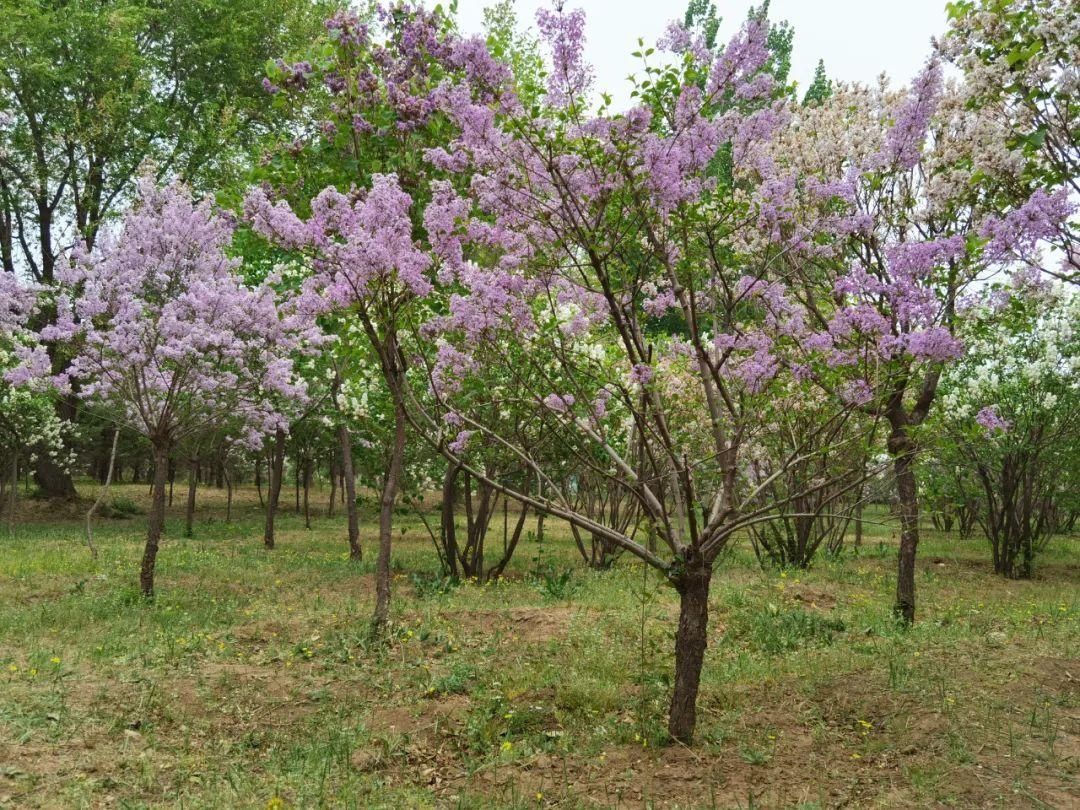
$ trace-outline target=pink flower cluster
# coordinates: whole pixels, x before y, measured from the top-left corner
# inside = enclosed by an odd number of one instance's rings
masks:
[[[63,390],[76,383],[80,397],[118,404],[134,429],[159,441],[171,442],[227,418],[237,421],[245,439],[255,442],[260,434],[283,424],[273,400],[303,401],[306,388],[293,372],[293,356],[319,345],[324,339],[311,320],[278,297],[268,284],[248,288],[237,274],[239,261],[227,255],[233,232],[229,220],[215,213],[208,202],[194,203],[188,190],[177,184],[159,190],[148,179],[140,182],[138,203],[124,219],[120,231],[103,239],[95,251],[76,250],[73,262],[61,271],[56,322],[41,331],[43,341],[63,341],[78,348],[69,365],[53,382]]]
[[[995,406],[985,406],[977,414],[975,418],[976,423],[983,427],[987,434],[1000,433],[1009,431],[1013,424],[1008,420],[1000,416]]]
[[[0,272],[0,354],[6,349],[11,351],[16,364],[8,368],[0,367],[4,380],[13,385],[25,385],[50,374],[51,363],[43,345],[33,340],[28,328],[31,317],[36,309],[39,290],[30,285],[22,283],[13,273]]]

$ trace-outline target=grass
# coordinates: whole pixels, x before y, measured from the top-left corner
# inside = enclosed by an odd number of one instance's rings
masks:
[[[59,515],[30,500],[13,537],[0,539],[0,806],[27,807],[741,807],[1063,807],[1077,804],[1080,764],[1080,547],[1060,537],[1040,560],[1036,580],[1016,583],[992,576],[986,545],[928,533],[919,554],[919,624],[906,632],[890,620],[895,545],[891,526],[878,527],[857,555],[821,560],[809,571],[760,570],[748,548],[736,548],[714,577],[710,639],[699,703],[699,740],[693,749],[663,744],[676,606],[673,592],[628,558],[602,574],[582,567],[565,529],[548,520],[544,543],[524,540],[504,580],[485,586],[441,580],[428,536],[416,518],[402,513],[394,555],[393,635],[389,644],[372,644],[366,627],[373,605],[373,519],[363,518],[364,563],[349,562],[343,517],[318,517],[309,531],[295,512],[282,516],[277,550],[265,552],[255,494],[242,490],[228,524],[220,492],[203,490],[195,539],[183,540],[179,496],[159,558],[157,600],[144,604],[135,589],[146,503],[144,487],[120,486],[113,515],[96,529],[97,562],[86,553],[79,514]]]

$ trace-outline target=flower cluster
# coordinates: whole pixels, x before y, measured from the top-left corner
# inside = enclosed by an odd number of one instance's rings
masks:
[[[51,362],[42,344],[36,340],[28,325],[37,305],[39,290],[20,281],[14,274],[0,272],[0,448],[17,452],[27,450],[34,456],[42,452],[63,465],[71,462],[70,453],[65,448],[65,439],[70,430],[58,416],[51,400],[41,392],[23,384],[50,372]]]
[[[119,231],[102,239],[94,251],[77,250],[71,264],[60,272],[56,322],[41,329],[41,339],[77,347],[69,365],[50,380],[61,390],[74,390],[81,398],[114,404],[118,420],[162,445],[170,445],[228,418],[240,420],[243,439],[258,444],[261,435],[283,425],[272,401],[304,399],[304,387],[293,372],[294,355],[314,348],[323,341],[313,322],[286,301],[280,301],[269,283],[251,289],[238,277],[238,261],[227,256],[233,232],[229,220],[214,213],[209,203],[196,203],[183,185],[156,188],[150,180],[140,182],[138,203],[124,219]]]

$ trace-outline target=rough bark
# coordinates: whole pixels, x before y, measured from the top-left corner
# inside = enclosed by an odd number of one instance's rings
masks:
[[[687,568],[676,582],[676,587],[680,597],[680,612],[675,651],[675,679],[669,714],[668,730],[672,738],[685,744],[692,742],[696,724],[696,706],[705,651],[707,646],[708,598],[712,573],[711,566],[702,560],[691,557],[687,561]]]

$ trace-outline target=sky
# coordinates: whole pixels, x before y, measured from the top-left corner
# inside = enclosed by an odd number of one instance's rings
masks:
[[[930,37],[945,30],[945,0],[771,0],[770,17],[775,21],[786,19],[795,29],[792,76],[805,89],[819,59],[824,59],[829,77],[841,80],[870,82],[885,71],[897,85],[906,83],[921,67],[930,51]],[[586,11],[587,57],[596,70],[597,87],[610,91],[621,106],[627,105],[629,90],[625,77],[636,67],[637,61],[628,55],[636,49],[639,36],[653,43],[663,32],[670,20],[682,17],[687,0],[565,0],[568,8],[580,7]],[[737,30],[751,5],[759,5],[761,0],[714,0],[722,22],[719,39],[724,42]],[[458,18],[463,32],[481,32],[483,11],[493,0],[458,0]],[[521,24],[532,26],[536,9],[549,0],[515,0]]]

